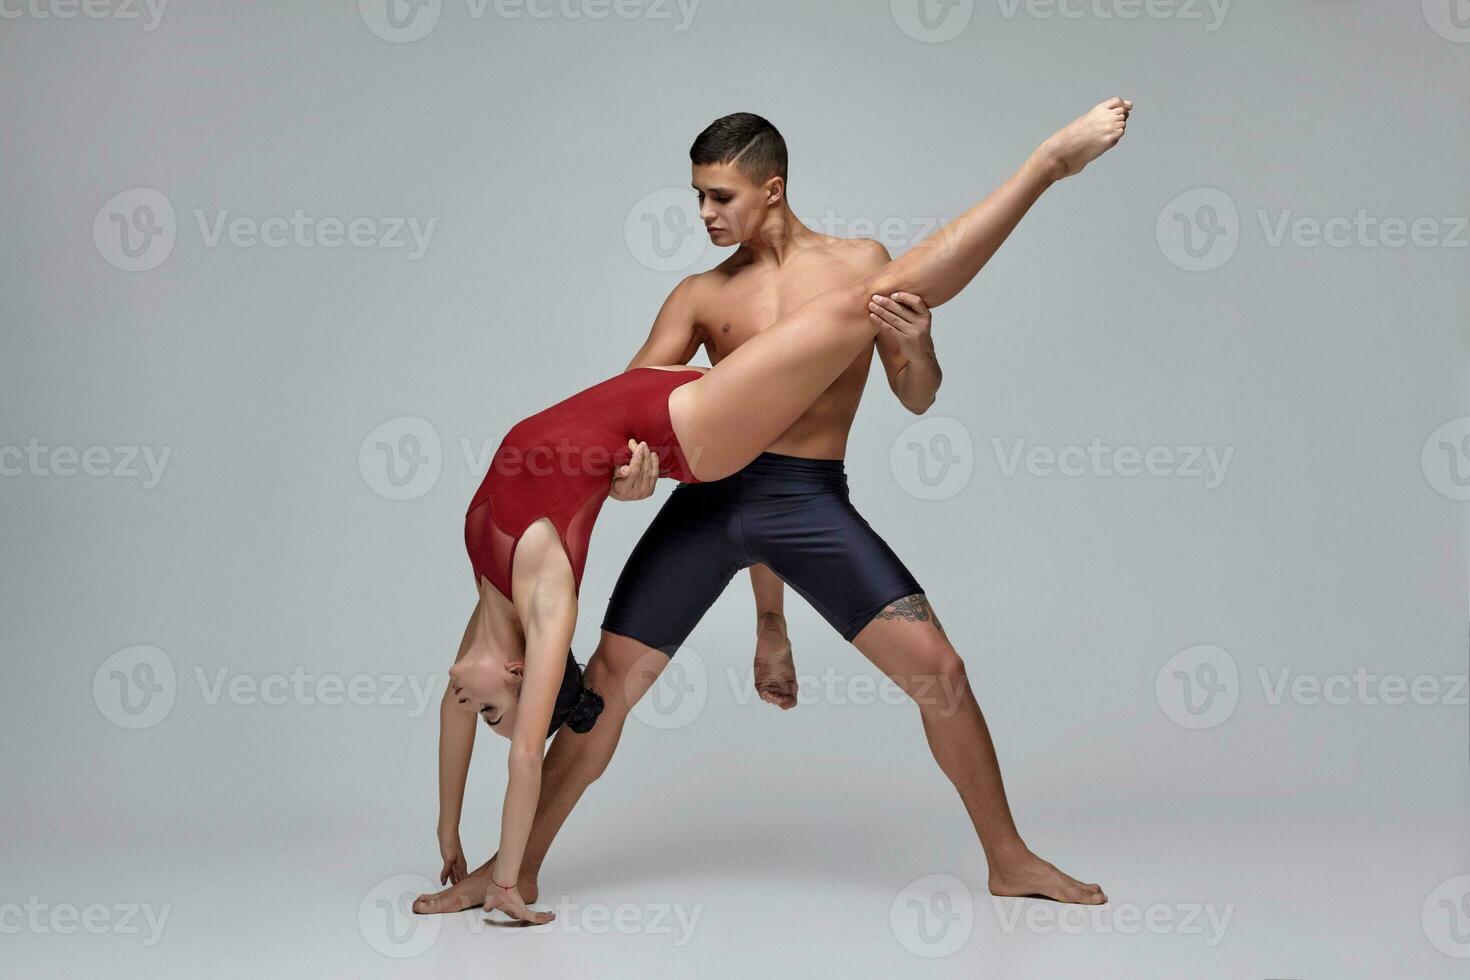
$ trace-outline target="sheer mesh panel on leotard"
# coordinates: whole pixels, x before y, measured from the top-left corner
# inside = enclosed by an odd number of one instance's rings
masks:
[[[472,562],[477,584],[482,574],[506,599],[511,599],[511,580],[515,548],[525,529],[514,535],[503,530],[495,520],[492,495],[486,497],[467,514],[465,521],[465,543]],[[555,515],[547,514],[556,530],[573,572],[575,589],[579,592],[584,571],[591,534],[606,494],[600,487],[588,493],[576,509],[566,527],[560,526]]]

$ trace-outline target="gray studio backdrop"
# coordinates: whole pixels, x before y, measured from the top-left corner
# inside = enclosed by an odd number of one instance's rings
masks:
[[[546,0],[288,3],[0,0],[0,428],[5,826],[0,842],[0,974],[419,976],[496,966],[531,975],[870,975],[1454,976],[1470,953],[1466,669],[1470,408],[1466,385],[1470,12],[1464,0],[949,0],[787,2]],[[957,797],[931,760],[914,710],[796,597],[789,604],[803,703],[784,715],[751,696],[752,600],[742,575],[694,633],[564,832],[541,878],[553,927],[497,931],[474,916],[407,918],[401,900],[436,877],[436,702],[474,597],[461,520],[492,449],[512,422],[624,368],[675,283],[723,257],[701,234],[688,185],[687,145],[715,116],[746,109],[769,117],[789,141],[792,207],[818,231],[880,238],[896,254],[997,185],[1047,133],[1114,93],[1136,100],[1129,136],[1117,150],[1045,197],[974,286],[934,316],[944,387],[925,417],[905,413],[875,368],[847,458],[853,500],[917,574],[964,657],[996,739],[1018,822],[1032,847],[1111,894],[1106,913],[988,899],[982,858]],[[672,484],[646,502],[605,506],[587,568],[576,652],[586,658],[621,563]],[[471,775],[463,840],[477,863],[497,841],[505,742],[482,737]]]

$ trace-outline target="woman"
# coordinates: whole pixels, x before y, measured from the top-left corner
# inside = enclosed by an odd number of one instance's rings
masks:
[[[1132,103],[1116,98],[1102,103],[1047,140],[1005,184],[944,228],[861,281],[820,294],[733,351],[711,369],[683,366],[637,368],[584,390],[511,428],[467,512],[465,537],[480,597],[450,675],[453,700],[512,741],[500,839],[484,907],[538,925],[554,915],[529,909],[515,887],[537,804],[545,741],[562,724],[587,732],[601,709],[601,698],[581,684],[581,671],[570,650],[589,538],[614,471],[623,479],[649,474],[650,460],[668,460],[666,475],[688,483],[722,479],[747,465],[792,424],[873,340],[880,322],[873,299],[901,290],[920,295],[932,308],[948,301],[972,280],[1049,184],[1079,171],[1122,137]],[[441,734],[441,808],[458,814],[469,752],[446,728]],[[446,877],[463,876],[456,831],[445,845]]]

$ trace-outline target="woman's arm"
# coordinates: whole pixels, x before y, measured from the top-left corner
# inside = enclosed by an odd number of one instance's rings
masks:
[[[484,906],[487,912],[497,908],[516,918],[538,924],[552,920],[552,913],[530,911],[515,887],[537,807],[547,732],[566,668],[567,655],[576,625],[577,603],[571,588],[537,592],[528,600],[529,610],[526,618],[524,668],[508,763],[508,781],[503,808],[499,850],[492,869],[492,880]],[[497,883],[513,886],[502,889]]]
[[[437,834],[444,863],[439,882],[452,884],[467,876],[467,868],[459,838],[459,831],[464,793],[475,735],[476,716],[459,705],[450,688],[446,687],[440,710],[439,769],[439,813]],[[471,647],[482,610],[482,600],[477,602],[465,630],[455,661],[459,661]]]
[[[439,813],[437,834],[444,863],[440,879],[441,884],[454,884],[468,875],[459,834],[463,800],[475,736],[476,716],[457,703],[450,689],[446,689],[440,711],[441,726],[439,744]]]

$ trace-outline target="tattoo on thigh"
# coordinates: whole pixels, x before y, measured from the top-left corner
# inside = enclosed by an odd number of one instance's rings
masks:
[[[943,633],[943,628],[933,608],[923,593],[917,593],[892,602],[879,613],[880,618],[891,620],[901,619],[916,622],[932,621],[936,629]]]

